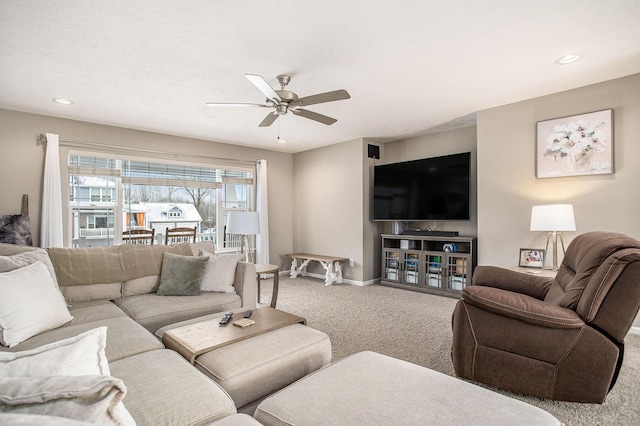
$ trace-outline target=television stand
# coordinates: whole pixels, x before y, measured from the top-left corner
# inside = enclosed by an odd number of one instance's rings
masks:
[[[382,234],[382,269],[381,284],[406,289],[437,294],[452,297],[459,297],[462,289],[471,283],[473,272],[477,263],[477,237],[470,237],[433,235],[398,235]]]
[[[458,231],[440,231],[418,230],[406,230],[403,235],[407,235],[428,236],[437,236],[454,237],[459,235]]]

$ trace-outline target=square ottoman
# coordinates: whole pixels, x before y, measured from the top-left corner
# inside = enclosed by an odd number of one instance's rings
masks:
[[[361,352],[345,358],[296,382],[262,401],[257,407],[254,417],[263,425],[389,425],[396,424],[481,425],[563,425],[560,421],[544,410],[475,385],[411,363],[372,352]]]
[[[328,364],[332,357],[332,349],[330,340],[327,334],[302,324],[293,324],[223,346],[199,355],[195,359],[195,367],[220,385],[233,400],[239,412],[252,414],[261,399]],[[158,330],[155,335],[160,339],[164,333],[173,328],[221,316],[214,314],[164,327]]]

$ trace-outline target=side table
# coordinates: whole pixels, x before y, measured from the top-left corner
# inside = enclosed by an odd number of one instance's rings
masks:
[[[550,269],[528,268],[526,267],[514,266],[509,269],[511,269],[515,271],[532,275],[536,275],[542,277],[554,278],[558,272]]]
[[[260,303],[260,287],[261,281],[260,274],[273,274],[274,276],[273,290],[270,305],[271,309],[276,307],[277,298],[279,283],[279,266],[271,264],[256,264],[255,266],[257,277],[257,302]]]

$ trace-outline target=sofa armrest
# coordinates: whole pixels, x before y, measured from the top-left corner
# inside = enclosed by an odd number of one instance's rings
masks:
[[[539,300],[543,300],[552,284],[554,278],[535,276],[503,268],[492,266],[478,266],[474,271],[472,282],[472,286],[479,286],[492,287],[527,295]]]
[[[241,297],[241,306],[245,308],[252,309],[257,306],[257,278],[255,266],[254,264],[241,261],[236,266],[234,286],[237,294]]]
[[[544,327],[565,329],[580,328],[585,323],[575,311],[542,301],[526,295],[491,287],[471,286],[462,290],[462,297],[464,301],[483,310]]]

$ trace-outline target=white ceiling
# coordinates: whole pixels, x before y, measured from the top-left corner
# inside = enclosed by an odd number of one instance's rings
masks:
[[[293,153],[363,137],[385,142],[472,123],[477,111],[640,72],[640,0],[368,0],[176,1],[138,0],[82,1],[0,0],[0,107],[86,121]],[[257,127],[269,110],[261,108],[210,108],[205,102],[265,102],[259,91],[242,74],[261,74],[275,89],[277,74],[291,74],[292,80],[287,88],[302,96],[346,88],[352,99],[307,107],[313,111],[338,119],[331,127],[290,114],[280,118],[280,137],[289,142],[277,144],[278,122],[267,128]],[[553,61],[568,53],[581,53],[583,58],[572,65],[558,66]],[[70,98],[75,104],[66,107],[52,102],[52,97]]]

